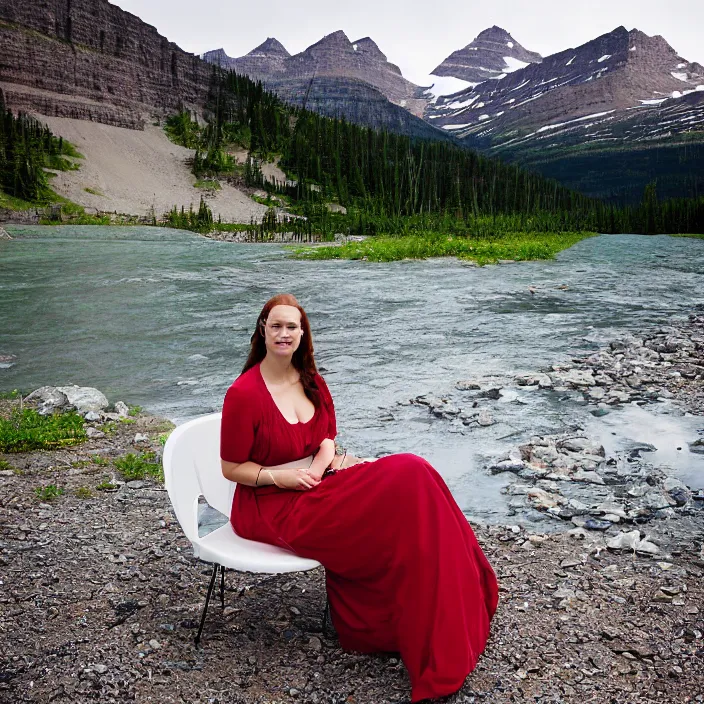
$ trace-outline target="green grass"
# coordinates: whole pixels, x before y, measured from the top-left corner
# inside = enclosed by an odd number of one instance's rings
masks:
[[[7,392],[0,392],[0,399],[5,400],[13,400],[21,398],[24,394],[18,389],[14,389]]]
[[[52,501],[65,493],[64,489],[53,484],[51,484],[44,487],[35,487],[35,494],[40,501]]]
[[[167,440],[171,433],[169,432],[165,433],[159,434],[158,441],[162,446],[162,447],[165,446]]]
[[[104,194],[97,189],[96,189],[89,187],[85,187],[84,190],[86,192],[93,195],[104,197]]]
[[[142,411],[143,410],[141,406],[137,405],[129,407],[128,414],[131,417],[135,417],[139,415]]]
[[[107,479],[105,479],[96,486],[96,490],[101,491],[108,491],[113,490],[117,488],[117,486]]]
[[[670,235],[676,237],[695,238],[700,239],[704,239],[704,234],[692,234],[686,233],[688,234],[676,234]]]
[[[144,479],[148,477],[164,481],[163,469],[161,464],[155,461],[156,457],[155,453],[150,451],[146,451],[136,455],[131,452],[115,461],[115,466],[123,476],[126,481],[139,480]]]
[[[200,179],[195,182],[194,187],[208,191],[216,191],[221,190],[221,186],[219,181],[210,179]]]
[[[82,486],[77,488],[75,493],[77,498],[84,499],[89,499],[93,497],[93,494],[89,487]]]
[[[254,201],[262,205],[269,207],[277,207],[282,205],[282,200],[279,198],[270,196],[264,197],[252,194],[251,197]]]
[[[344,259],[386,262],[408,259],[421,259],[449,256],[472,260],[482,265],[504,260],[522,261],[553,258],[557,253],[572,246],[581,240],[590,237],[594,233],[514,233],[491,239],[431,234],[424,236],[416,235],[396,237],[379,236],[371,237],[361,242],[352,242],[340,246],[310,247],[299,247],[294,250],[294,257],[301,259]]]
[[[14,468],[7,460],[1,459],[0,460],[0,471],[4,471],[13,470]]]
[[[22,211],[37,207],[37,203],[35,203],[11,196],[0,190],[0,208],[15,211]]]
[[[16,408],[10,414],[9,418],[0,419],[0,452],[12,453],[25,452],[41,449],[55,449],[84,442],[87,438],[85,431],[83,417],[73,412],[46,416],[42,416],[35,410],[26,408],[21,410]]]

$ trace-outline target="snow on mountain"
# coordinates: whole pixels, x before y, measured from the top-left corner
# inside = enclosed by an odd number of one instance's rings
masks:
[[[688,62],[678,55],[661,36],[650,37],[637,30],[629,31],[621,27],[575,49],[570,49],[545,58],[542,62],[519,67],[497,80],[488,80],[448,97],[438,97],[426,110],[426,117],[437,126],[464,125],[451,131],[458,137],[471,137],[476,144],[485,143],[495,148],[532,142],[564,132],[572,132],[600,125],[600,130],[584,135],[587,141],[608,140],[609,125],[632,119],[631,110],[659,109],[664,103],[704,90],[704,67]],[[684,129],[699,124],[697,100],[690,113],[681,116],[680,126]],[[637,130],[633,129],[622,138],[636,138]]]
[[[468,45],[462,49],[454,52],[432,71],[434,76],[448,76],[474,83],[490,79],[497,79],[531,63],[538,63],[542,60],[539,54],[527,50],[518,43],[503,29],[495,26],[482,32]]]

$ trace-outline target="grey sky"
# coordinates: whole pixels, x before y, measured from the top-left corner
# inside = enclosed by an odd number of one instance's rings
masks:
[[[270,36],[277,37],[291,53],[297,53],[330,32],[342,29],[352,41],[369,35],[391,61],[399,65],[405,77],[419,83],[451,52],[466,45],[482,30],[495,24],[507,30],[525,47],[545,55],[580,45],[621,25],[629,29],[637,28],[650,35],[660,34],[686,59],[704,64],[704,3],[700,0],[681,0],[676,3],[659,0],[583,0],[579,2],[560,0],[506,0],[478,2],[453,0],[351,0],[341,3],[328,0],[285,0],[253,1],[213,0],[195,3],[191,0],[111,0],[116,4],[154,26],[164,35],[187,51],[199,54],[222,46],[230,56],[242,56]]]

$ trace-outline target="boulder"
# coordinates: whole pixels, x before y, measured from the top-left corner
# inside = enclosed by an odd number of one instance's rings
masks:
[[[56,387],[48,386],[44,386],[35,390],[25,397],[24,402],[36,404],[38,411],[41,415],[50,415],[56,410],[67,410],[71,405],[66,394],[61,391]]]
[[[57,390],[66,395],[70,404],[76,407],[79,412],[84,413],[90,411],[101,411],[107,408],[109,403],[104,394],[98,390],[92,387],[80,387],[76,385],[57,387]]]
[[[556,371],[551,375],[554,381],[556,379],[563,384],[579,387],[591,387],[597,385],[592,372],[589,370],[584,371],[575,369],[571,369],[566,371]]]

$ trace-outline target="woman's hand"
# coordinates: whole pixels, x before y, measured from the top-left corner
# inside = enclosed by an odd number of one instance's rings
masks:
[[[274,479],[274,483],[277,487],[290,490],[307,491],[317,486],[321,482],[309,474],[307,469],[299,468],[286,469],[271,471],[271,475]]]

